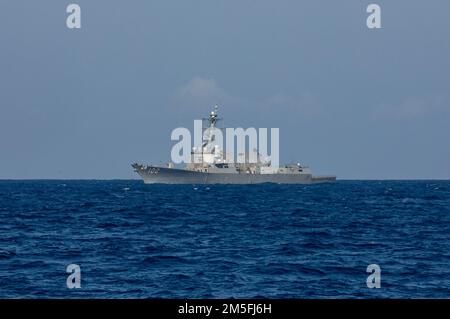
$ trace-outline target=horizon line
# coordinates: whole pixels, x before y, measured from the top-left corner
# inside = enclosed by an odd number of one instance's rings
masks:
[[[142,181],[142,178],[0,178],[0,181]],[[450,181],[450,178],[337,178],[336,181]]]

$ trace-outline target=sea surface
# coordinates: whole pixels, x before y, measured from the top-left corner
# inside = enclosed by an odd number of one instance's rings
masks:
[[[244,185],[240,186],[212,185],[146,185],[139,181],[0,181],[0,298],[286,298],[450,298],[450,181],[340,181],[331,184],[309,185]],[[66,283],[67,277],[66,266],[77,263],[81,270],[81,289],[68,289]],[[367,266],[376,263],[381,269],[380,288],[369,289],[366,282],[368,275]]]

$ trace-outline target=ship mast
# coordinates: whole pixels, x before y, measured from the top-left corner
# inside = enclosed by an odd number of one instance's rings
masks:
[[[207,119],[202,119],[208,121],[209,123],[209,127],[205,130],[209,130],[208,134],[207,141],[203,141],[203,121],[202,122],[202,167],[204,163],[204,147],[208,145],[212,140],[212,136],[211,132],[214,130],[215,126],[219,119],[218,116],[218,105],[215,105],[213,111],[212,111]]]

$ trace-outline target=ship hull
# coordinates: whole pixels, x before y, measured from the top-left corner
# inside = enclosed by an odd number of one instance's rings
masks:
[[[135,168],[136,172],[140,175],[146,184],[257,184],[266,183],[289,184],[311,184],[316,183],[331,182],[336,180],[336,176],[321,176],[315,177],[310,174],[251,174],[243,173],[239,174],[221,173],[213,173],[199,172],[181,169],[148,166]]]

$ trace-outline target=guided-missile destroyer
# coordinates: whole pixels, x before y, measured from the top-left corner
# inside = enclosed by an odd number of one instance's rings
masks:
[[[252,162],[237,163],[233,158],[229,158],[216,144],[214,140],[214,131],[220,129],[216,127],[218,119],[218,108],[216,106],[207,119],[208,125],[202,137],[202,146],[193,148],[191,152],[191,161],[181,168],[177,167],[170,161],[166,166],[156,165],[146,165],[135,163],[131,165],[140,176],[146,184],[253,184],[266,183],[289,184],[307,184],[327,182],[331,182],[336,180],[336,176],[313,176],[309,168],[298,164],[285,165],[281,167],[272,166],[271,162],[263,159],[257,154],[256,161]],[[244,158],[249,158],[247,153]]]

